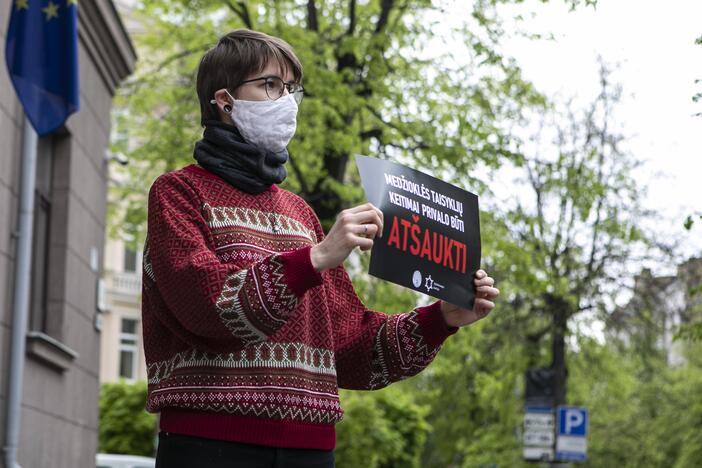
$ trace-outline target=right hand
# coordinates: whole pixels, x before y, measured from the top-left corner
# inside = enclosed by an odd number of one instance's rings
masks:
[[[338,216],[327,236],[318,244],[311,248],[311,261],[314,268],[320,272],[326,269],[338,266],[346,259],[354,248],[358,247],[365,252],[372,248],[375,237],[382,237],[383,223],[383,213],[369,202],[343,211]]]

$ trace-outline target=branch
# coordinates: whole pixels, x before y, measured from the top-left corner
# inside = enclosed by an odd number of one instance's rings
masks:
[[[387,126],[396,130],[401,133],[405,136],[409,136],[405,130],[400,127],[396,124],[389,122],[385,121],[377,110],[368,105],[366,107],[374,117],[375,117],[383,124]]]
[[[162,61],[155,65],[151,71],[142,72],[138,75],[133,75],[124,82],[122,86],[123,89],[134,89],[134,87],[146,82],[146,78],[152,78],[157,72],[162,70],[172,62],[173,62],[194,53],[200,53],[208,50],[211,45],[210,44],[206,44],[175,53],[167,57]]]
[[[415,135],[410,134],[407,130],[402,128],[398,125],[394,123],[385,121],[377,110],[373,108],[369,105],[366,105],[366,109],[376,118],[383,124],[397,131],[404,137],[410,139],[415,142],[416,148],[421,149],[421,148],[426,149],[430,146],[423,141],[417,139]]]
[[[389,17],[390,12],[394,5],[394,0],[381,0],[381,11],[376,24],[375,33],[377,34],[381,33],[387,24]]]
[[[291,153],[289,151],[289,159],[291,166],[297,177],[300,183],[301,189],[304,194],[310,194],[309,187],[303,175],[301,170],[295,161]]]
[[[366,140],[371,138],[375,138],[379,139],[382,135],[382,129],[378,128],[375,128],[361,132],[359,136],[362,140]]]
[[[308,0],[307,5],[307,26],[308,30],[317,31],[319,30],[316,5],[314,0]]]
[[[354,32],[356,24],[356,0],[349,0],[349,26],[347,32],[347,36],[352,36]]]
[[[240,18],[244,24],[248,29],[253,29],[253,25],[251,19],[246,3],[243,1],[239,1],[235,4],[230,0],[225,0],[228,8]]]
[[[414,152],[416,151],[429,149],[428,145],[422,142],[418,142],[413,146],[403,146],[398,144],[392,143],[382,143],[386,146],[389,146],[398,149],[409,152]]]
[[[398,13],[395,17],[393,23],[389,26],[387,32],[386,30],[386,34],[390,35],[392,31],[394,31],[398,23],[402,18],[409,5],[409,1],[407,1],[398,8]]]
[[[551,325],[550,322],[547,326],[538,331],[537,332],[526,335],[526,338],[528,341],[537,342],[545,335],[551,330]]]

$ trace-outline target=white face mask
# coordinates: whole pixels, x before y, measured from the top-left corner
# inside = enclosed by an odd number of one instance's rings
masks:
[[[230,115],[235,125],[245,140],[256,147],[276,153],[283,151],[294,135],[296,130],[296,115],[298,111],[298,104],[291,93],[276,100],[256,101],[236,100],[232,98],[232,110]]]

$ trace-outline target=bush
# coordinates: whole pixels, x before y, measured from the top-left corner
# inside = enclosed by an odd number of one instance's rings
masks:
[[[99,432],[99,451],[104,453],[125,454],[148,456],[154,455],[156,427],[156,416],[144,410],[147,394],[147,382],[139,382],[132,384],[122,381],[118,383],[107,383],[102,385],[99,406],[100,411]]]
[[[336,465],[340,468],[350,467],[379,468],[402,467],[412,468],[420,466],[421,455],[430,427],[425,418],[426,410],[417,404],[407,395],[391,389],[370,393],[362,392],[342,392],[342,400],[345,411],[345,419],[337,425],[337,447],[335,453]]]

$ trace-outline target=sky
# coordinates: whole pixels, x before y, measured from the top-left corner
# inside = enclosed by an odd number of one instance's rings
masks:
[[[599,89],[597,56],[601,56],[605,62],[618,67],[610,78],[623,86],[623,98],[617,111],[621,132],[628,137],[625,149],[645,163],[636,174],[637,181],[647,187],[648,195],[643,205],[659,212],[660,216],[653,229],[662,236],[679,237],[678,245],[682,256],[700,255],[702,251],[702,222],[689,232],[682,227],[686,215],[702,210],[702,118],[692,116],[702,111],[702,102],[694,103],[691,96],[702,91],[702,82],[695,84],[695,79],[702,79],[702,45],[695,45],[695,39],[702,36],[702,0],[677,0],[673,2],[658,0],[600,0],[596,9],[581,7],[570,13],[564,1],[553,0],[545,5],[535,1],[526,1],[524,5],[504,7],[502,13],[536,13],[521,25],[528,31],[543,33],[549,31],[553,33],[553,40],[535,40],[513,37],[503,41],[505,53],[516,58],[526,77],[548,96],[576,97],[576,102],[587,102],[596,96]]]

